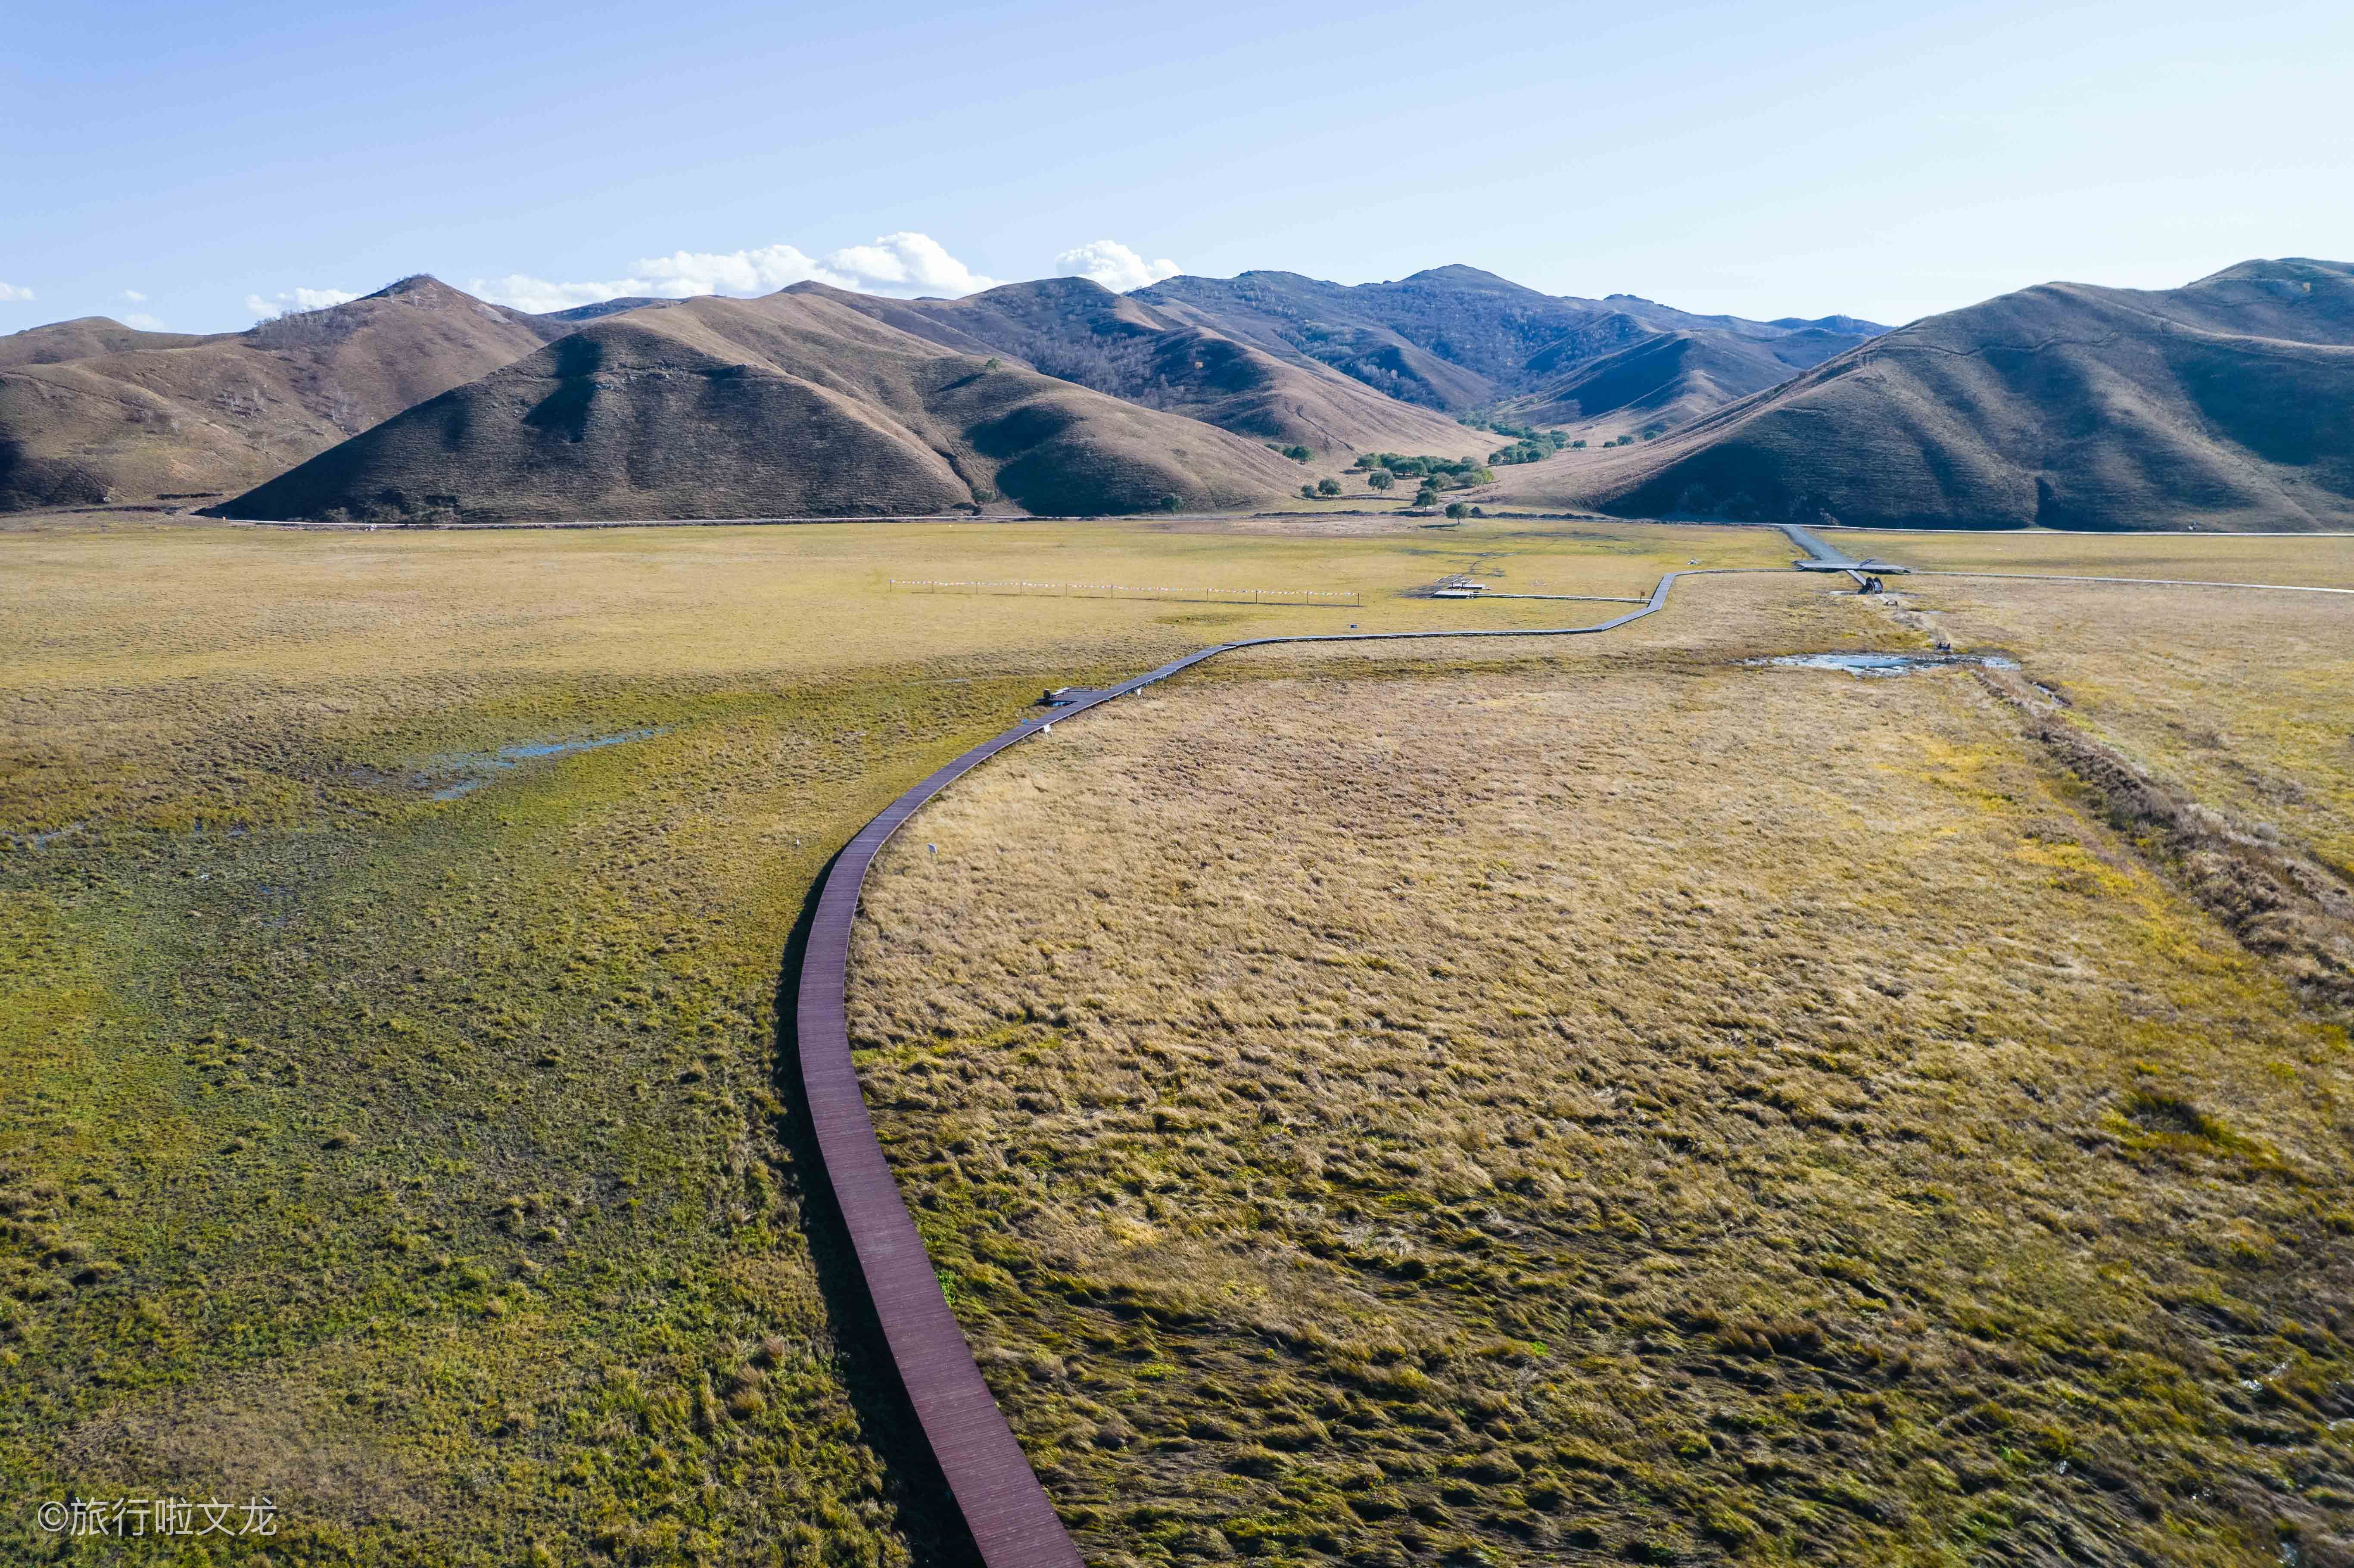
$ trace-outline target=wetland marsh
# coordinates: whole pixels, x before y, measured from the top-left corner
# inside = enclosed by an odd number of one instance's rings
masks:
[[[1786,572],[1788,542],[1766,530],[1490,521],[1447,532],[1341,517],[1304,524],[895,524],[543,534],[317,534],[52,520],[0,536],[2,853],[0,1545],[33,1551],[32,1505],[67,1492],[271,1496],[283,1523],[272,1561],[889,1563],[938,1559],[948,1540],[842,1286],[780,1076],[774,1001],[802,900],[836,846],[903,787],[1062,685],[1093,686],[1209,641],[1292,631],[1557,625],[1616,608],[1410,598],[1447,575],[1626,599],[1694,560],[1760,573],[1688,579],[1665,612],[1598,639],[1252,650],[1075,722],[958,786],[875,881],[853,991],[875,1114],[990,1379],[1091,1561],[1826,1554],[1852,1562],[2032,1554],[2112,1527],[2161,1561],[2254,1561],[2286,1540],[2321,1552],[2346,1506],[2334,1407],[2345,1378],[2340,1016],[2178,876],[2180,849],[2055,762],[1999,672],[1936,667],[1896,682],[1736,662],[1811,651],[1999,652],[2068,705],[2062,715],[2255,838],[2341,866],[2354,837],[2342,716],[2348,609],[2232,599],[2195,635],[2160,591],[1921,577],[1882,603]],[[892,576],[1354,589],[1348,609],[891,593]],[[2296,571],[2292,542],[2247,541],[2233,576]]]

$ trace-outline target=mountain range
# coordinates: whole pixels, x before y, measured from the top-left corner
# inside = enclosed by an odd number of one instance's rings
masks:
[[[1006,285],[960,299],[885,300],[807,282],[761,299],[620,299],[537,316],[486,302],[420,276],[357,301],[221,334],[151,334],[93,317],[0,337],[0,511],[202,500],[222,515],[420,522],[694,516],[865,515],[952,509],[1067,513],[1263,505],[1376,451],[1464,458],[1508,440],[1466,424],[1557,429],[1578,445],[1505,469],[1468,500],[1665,515],[1958,526],[2317,528],[2354,519],[2354,268],[2296,260],[2248,262],[2171,291],[2050,283],[1893,329],[1845,315],[1761,321],[1692,314],[1634,296],[1553,297],[1466,266],[1445,266],[1394,281],[1345,286],[1278,271],[1172,279],[1123,295],[1071,277]]]
[[[1628,294],[1596,300],[1545,295],[1476,269],[1454,264],[1392,282],[1342,286],[1281,272],[1251,271],[1227,281],[1180,276],[1127,296],[1188,323],[1228,334],[1276,355],[1330,366],[1398,400],[1454,414],[1479,408],[1534,420],[1581,424],[1607,416],[1706,407],[1770,386],[1887,329],[1851,318],[1771,322],[1690,314]],[[1605,395],[1578,384],[1582,371],[1597,362],[1644,345],[1665,351],[1646,363],[1656,377],[1620,376]],[[1681,352],[1694,347],[1723,386],[1696,385]]]
[[[1555,299],[1467,267],[1447,267],[1395,283],[1346,286],[1265,271],[1225,281],[1182,279],[1127,296],[1078,278],[1010,284],[960,300],[877,299],[805,282],[767,301],[620,299],[535,316],[484,302],[422,276],[363,299],[216,335],[144,334],[100,317],[0,338],[0,510],[197,500],[234,515],[340,515],[416,521],[588,515],[873,514],[948,505],[1101,510],[1265,503],[1370,451],[1472,456],[1490,440],[1454,414],[1570,381],[1598,354],[1646,343],[1691,348],[1624,371],[1576,409],[1546,398],[1546,416],[1581,424],[1623,407],[1669,419],[1715,407],[1878,329],[1866,323],[1759,323],[1689,315],[1621,295],[1606,302]],[[1054,437],[1016,441],[1005,416],[1018,403],[1032,430],[1055,408]],[[535,411],[561,391],[584,411],[569,424]],[[1270,461],[1267,446],[1310,454],[1307,466]],[[429,403],[440,437],[420,440]]]
[[[1889,332],[1605,464],[1520,487],[1519,497],[1596,504],[1617,514],[1829,520],[1861,525],[2119,529],[2155,526],[2288,531],[2354,526],[2354,266],[2298,259],[2242,263],[2174,291],[2132,291],[2060,282],[2028,289]]]
[[[1294,485],[1298,466],[1256,441],[999,360],[960,354],[884,323],[827,291],[786,291],[754,300],[711,297],[605,316],[485,376],[441,393],[257,488],[225,508],[228,516],[438,521],[828,515],[932,513],[1008,499],[1034,514],[1114,513],[1249,505]]]

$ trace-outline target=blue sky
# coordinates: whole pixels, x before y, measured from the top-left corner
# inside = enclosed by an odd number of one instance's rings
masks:
[[[1172,265],[1212,276],[1271,267],[1356,282],[1461,260],[1554,293],[1637,292],[1688,309],[1765,317],[1842,311],[1897,322],[2053,277],[2159,288],[2257,254],[2354,258],[2354,138],[2343,103],[2354,73],[2354,5],[2336,4],[1518,5],[1192,3],[1186,6],[640,4],[390,1],[376,6],[125,2],[16,8],[0,66],[8,180],[0,212],[0,332],[89,313],[196,331],[242,327],[261,309],[370,290],[415,270],[545,308],[613,284],[755,292],[805,274],[905,293],[1080,270],[1125,283]]]

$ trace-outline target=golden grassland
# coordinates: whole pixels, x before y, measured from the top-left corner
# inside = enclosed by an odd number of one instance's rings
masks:
[[[1956,643],[2019,647],[2030,653],[2038,680],[2069,702],[2072,715],[2152,773],[2182,782],[2191,796],[2309,848],[2345,874],[2354,874],[2354,599],[2200,589],[1918,578],[1904,584],[1907,600],[1934,611]]]
[[[1870,555],[1928,570],[2041,573],[2299,584],[2354,588],[2354,535],[2300,535],[2167,533],[2094,535],[2038,531],[2006,533],[1952,530],[1921,531],[1823,527],[1819,536],[1858,557]]]
[[[270,1496],[285,1521],[272,1561],[893,1563],[928,1552],[930,1497],[902,1481],[893,1405],[846,1313],[832,1241],[804,1221],[799,1142],[777,1099],[774,998],[788,935],[826,857],[898,789],[1022,714],[1041,686],[1132,672],[1213,639],[1346,625],[1548,624],[1599,618],[1605,606],[1434,604],[1398,592],[1475,567],[1610,594],[1642,593],[1669,564],[1776,565],[1787,546],[1755,530],[1618,527],[1423,531],[1408,524],[1293,534],[1182,526],[991,524],[366,535],[186,526],[118,518],[32,520],[0,539],[0,1558],[45,1551],[31,1510],[64,1494]],[[892,576],[1362,589],[1358,610],[890,592]],[[631,736],[573,755],[496,758],[504,747]]]
[[[1878,603],[1776,576],[1694,579],[1665,614],[1590,641],[1247,652],[1055,730],[960,783],[911,823],[875,868],[853,958],[853,1030],[884,1139],[991,1382],[1091,1562],[1836,1562],[1847,1563],[2342,1563],[2354,1560],[2354,1206],[2347,1019],[2215,895],[2211,860],[2275,869],[2344,832],[2348,709],[2309,683],[2343,671],[2352,611],[2308,596],[2251,596],[2200,621],[2162,591],[1914,579]],[[2024,662],[2018,676],[1956,667],[1881,681],[1737,661],[1791,649],[1926,645],[1995,641]],[[2342,881],[2315,922],[2354,960]]]

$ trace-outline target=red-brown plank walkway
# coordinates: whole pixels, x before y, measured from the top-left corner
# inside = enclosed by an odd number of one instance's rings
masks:
[[[827,873],[803,952],[796,1010],[801,1081],[820,1157],[904,1390],[982,1561],[990,1568],[1076,1568],[1081,1560],[979,1371],[881,1150],[852,1060],[845,1008],[848,950],[863,884],[876,853],[907,820],[952,780],[1040,730],[1228,652],[1273,644],[1458,638],[1572,636],[1603,632],[1659,610],[1681,572],[1663,576],[1642,608],[1592,626],[1530,630],[1463,630],[1273,637],[1214,645],[1028,720],[964,753],[907,791],[855,835]]]
[[[1223,653],[1272,644],[1456,638],[1574,636],[1603,632],[1658,611],[1679,577],[1755,568],[1714,568],[1666,574],[1640,609],[1591,626],[1564,629],[1362,633],[1265,638],[1213,646],[1026,721],[957,758],[901,796],[855,836],[827,874],[801,963],[797,1010],[802,1080],[821,1157],[899,1376],[974,1543],[988,1568],[1076,1568],[1081,1561],[980,1373],[882,1154],[852,1062],[844,1010],[848,946],[864,880],[881,846],[920,807],[954,779],[1039,730]],[[1841,556],[1797,527],[1784,528],[1818,562]],[[2036,575],[2038,580],[2147,584],[2151,579]],[[2184,582],[2178,586],[2281,588],[2291,586]],[[1938,573],[1942,576],[1996,577],[2031,574]]]

